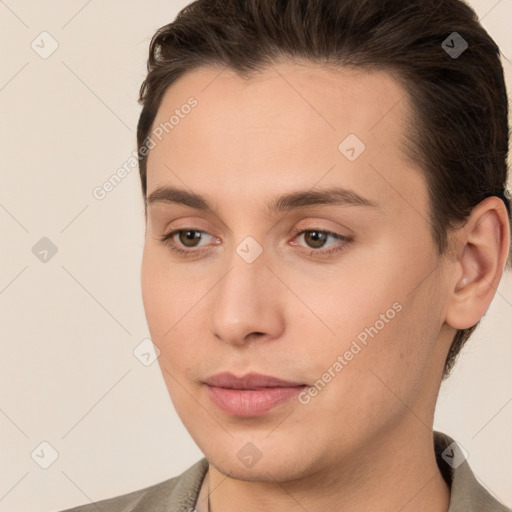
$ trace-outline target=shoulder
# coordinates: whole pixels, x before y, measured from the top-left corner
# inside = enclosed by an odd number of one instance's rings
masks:
[[[477,480],[468,462],[468,454],[450,436],[434,430],[434,446],[437,463],[442,474],[449,486],[451,494],[449,512],[479,512],[483,510],[490,512],[512,512],[512,510],[501,503]]]
[[[190,467],[180,475],[142,489],[119,496],[78,506],[60,512],[154,512],[166,511],[181,512],[190,512],[194,507],[204,477],[208,468],[207,459],[203,458]]]

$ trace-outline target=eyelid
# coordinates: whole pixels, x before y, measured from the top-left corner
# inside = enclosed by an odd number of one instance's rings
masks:
[[[301,246],[303,251],[309,251],[311,255],[315,254],[316,256],[320,257],[343,251],[349,244],[353,242],[353,238],[349,236],[326,229],[314,227],[299,228],[294,231],[294,239],[295,239],[304,234],[310,232],[319,232],[331,237],[338,241],[332,248],[324,248],[324,247],[317,249],[304,246]],[[299,245],[296,243],[292,243],[292,245]]]
[[[316,249],[303,246],[293,242],[292,245],[299,245],[304,250],[309,251],[311,255],[314,254],[320,257],[324,255],[326,256],[332,253],[344,250],[346,246],[353,242],[353,237],[322,228],[318,226],[310,226],[300,225],[292,231],[294,240],[301,235],[310,232],[319,232],[338,240],[339,243],[333,248],[329,249],[321,248]],[[185,248],[172,242],[173,237],[182,232],[191,231],[216,238],[214,235],[205,230],[194,227],[189,226],[175,229],[174,229],[160,237],[158,237],[160,241],[170,248],[174,252],[186,255],[199,254],[209,249],[200,247],[193,248]]]
[[[174,236],[182,232],[193,231],[202,235],[207,235],[215,238],[215,236],[205,230],[197,228],[189,227],[184,227],[171,230],[160,237],[158,237],[161,242],[172,250],[179,253],[185,254],[189,254],[203,252],[205,249],[197,248],[193,248],[187,249],[177,245],[172,242]]]

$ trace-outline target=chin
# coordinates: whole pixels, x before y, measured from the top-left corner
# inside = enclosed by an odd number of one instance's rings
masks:
[[[283,482],[297,480],[305,477],[309,474],[315,472],[321,464],[322,456],[315,457],[314,453],[305,453],[304,447],[298,442],[287,445],[284,438],[271,443],[267,438],[266,443],[255,441],[254,444],[234,437],[225,445],[218,443],[210,445],[210,449],[202,450],[209,463],[224,475],[234,479],[245,481],[272,482]],[[251,462],[250,455],[256,456]],[[255,446],[261,447],[259,451]]]
[[[272,463],[271,461],[264,462],[262,459],[251,468],[245,467],[236,457],[228,460],[224,457],[219,460],[207,457],[209,463],[217,469],[220,473],[233,479],[250,482],[271,482],[293,480],[300,476],[291,474],[289,468],[283,467],[282,463],[277,460]]]

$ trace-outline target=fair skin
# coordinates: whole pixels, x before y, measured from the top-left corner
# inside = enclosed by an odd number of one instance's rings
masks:
[[[193,95],[198,105],[148,153],[147,197],[160,187],[173,187],[201,195],[213,205],[211,212],[162,200],[148,204],[141,280],[144,305],[152,339],[161,352],[159,363],[174,406],[189,433],[210,462],[206,482],[210,489],[210,512],[301,511],[448,511],[450,492],[435,462],[432,439],[433,415],[444,363],[455,330],[470,327],[486,313],[502,275],[511,239],[504,202],[492,196],[478,205],[465,225],[457,231],[453,248],[458,257],[438,256],[429,231],[427,193],[422,171],[406,160],[400,148],[409,108],[403,89],[387,73],[328,69],[320,65],[277,64],[246,80],[231,71],[203,67],[186,74],[166,91],[153,126],[165,121]],[[240,376],[253,371],[312,386],[350,346],[359,333],[370,327],[397,302],[403,307],[307,405],[292,399],[257,417],[236,417],[221,410],[208,398],[204,378],[225,370]],[[378,205],[307,205],[288,211],[268,212],[265,205],[281,196],[295,191],[322,190],[335,186],[350,189]],[[365,143],[367,149],[352,163],[337,148],[350,133]],[[170,244],[192,252],[187,256],[174,252],[159,239],[172,230],[201,231],[196,243],[176,234]],[[251,264],[241,258],[235,249],[250,235],[264,250]],[[249,468],[236,455],[249,442],[256,446],[262,458]],[[310,234],[322,230],[353,238],[349,243],[326,237],[325,248]],[[338,246],[339,252],[324,253]]]

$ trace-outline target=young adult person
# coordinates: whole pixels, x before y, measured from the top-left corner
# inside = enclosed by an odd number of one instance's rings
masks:
[[[141,276],[144,306],[152,339],[160,351],[159,365],[176,411],[205,457],[179,476],[132,493],[75,508],[74,512],[125,512],[342,511],[460,512],[509,510],[478,482],[467,462],[465,450],[447,435],[433,430],[434,408],[441,383],[449,374],[459,352],[491,304],[507,263],[510,243],[510,207],[507,194],[508,104],[499,50],[470,7],[459,0],[199,0],[186,7],[173,22],[158,30],[151,42],[147,77],[141,88],[142,111],[138,126],[140,173],[146,210],[146,234]]]

